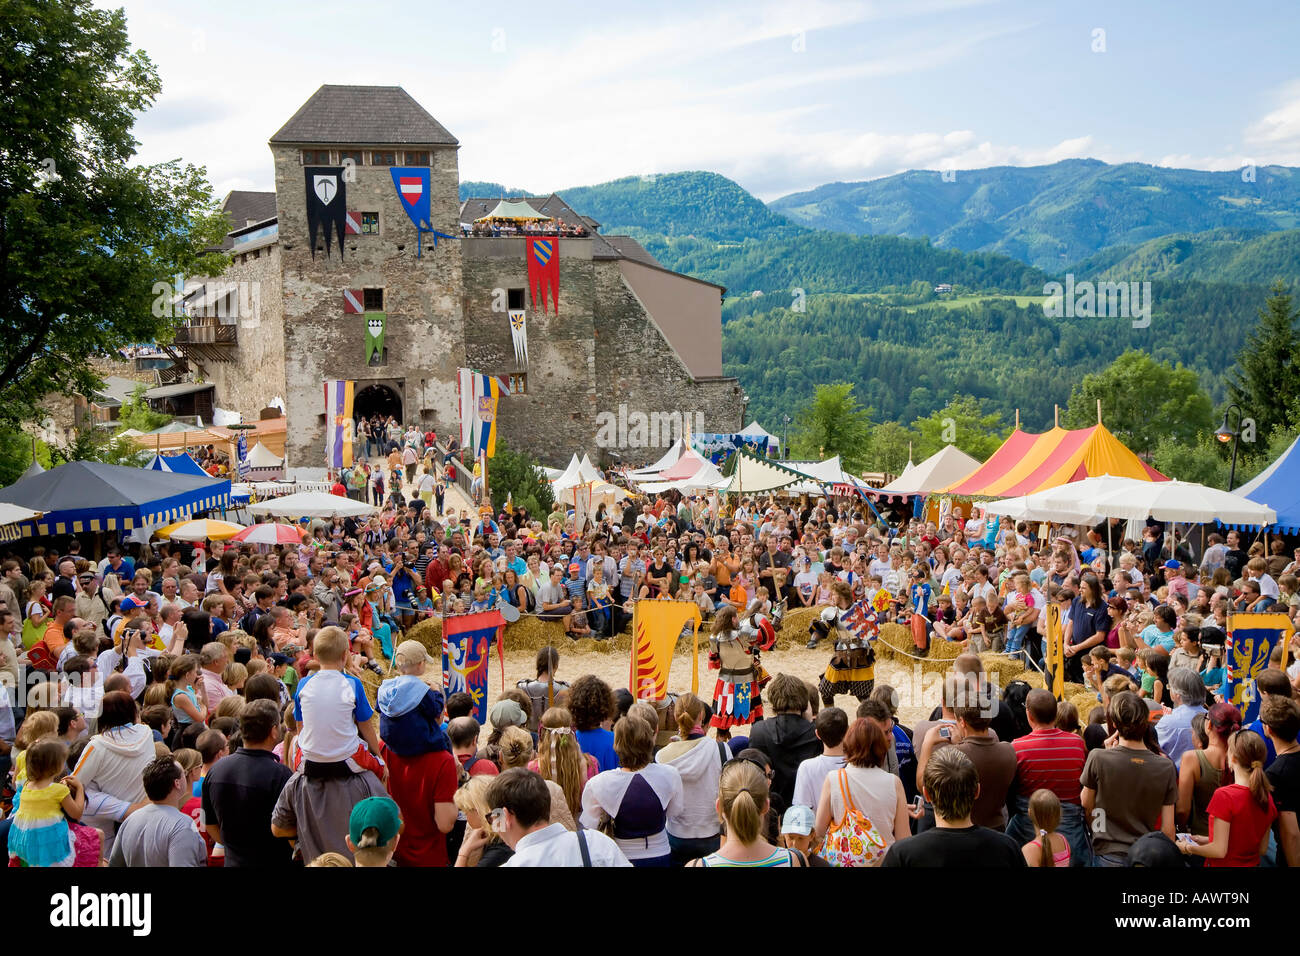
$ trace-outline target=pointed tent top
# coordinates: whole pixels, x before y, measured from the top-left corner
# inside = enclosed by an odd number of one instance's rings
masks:
[[[37,461],[34,460],[24,471],[20,477],[20,480],[44,473],[47,470]]]
[[[514,201],[501,200],[496,207],[484,216],[479,217],[474,221],[479,222],[494,219],[529,220],[550,220],[552,217],[538,213],[526,200]]]
[[[284,459],[274,454],[262,442],[257,442],[249,451],[245,459],[248,465],[253,468],[270,468],[281,467],[284,463]]]
[[[738,433],[746,437],[760,438],[765,437],[769,439],[769,444],[779,446],[780,442],[779,438],[766,430],[755,419],[745,428]]]
[[[950,443],[918,465],[913,465],[910,461],[900,476],[876,493],[882,495],[898,495],[925,494],[946,487],[968,475],[980,467],[980,462]]]

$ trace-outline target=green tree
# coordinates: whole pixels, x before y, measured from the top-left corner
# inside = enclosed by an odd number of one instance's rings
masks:
[[[942,408],[913,422],[913,431],[918,435],[913,458],[918,462],[930,457],[948,444],[955,444],[963,451],[982,461],[987,460],[1010,433],[1000,413],[995,412],[985,413],[983,401],[972,396],[957,394]]]
[[[1126,351],[1101,372],[1085,375],[1081,383],[1073,388],[1065,415],[1065,426],[1075,428],[1091,426],[1097,422],[1097,400],[1101,401],[1102,421],[1127,447],[1140,454],[1151,454],[1165,437],[1188,447],[1195,447],[1212,428],[1213,406],[1209,395],[1201,388],[1197,374],[1189,368],[1155,360],[1146,353],[1131,349]]]
[[[1255,419],[1258,434],[1268,436],[1277,428],[1287,428],[1291,423],[1289,412],[1300,400],[1300,336],[1295,327],[1300,313],[1293,308],[1292,297],[1282,282],[1278,281],[1272,287],[1257,324],[1237,356],[1237,366],[1229,373],[1228,390],[1230,398],[1240,406],[1243,416]]]
[[[219,274],[227,257],[203,252],[217,245],[230,224],[214,205],[205,170],[175,161],[151,166],[130,165],[138,143],[132,134],[137,117],[153,104],[161,89],[156,69],[144,52],[131,48],[123,10],[97,10],[89,0],[9,0],[0,16],[0,79],[6,116],[0,130],[0,311],[6,331],[0,339],[0,416],[12,423],[34,418],[43,395],[53,392],[91,392],[98,384],[89,359],[125,345],[168,337],[174,321],[154,285],[170,284],[177,273]]]
[[[171,416],[151,410],[145,395],[146,387],[142,384],[136,388],[128,399],[121,407],[118,420],[122,430],[134,429],[141,432],[149,432],[166,425],[172,420]]]
[[[871,429],[871,409],[859,406],[852,393],[854,386],[848,383],[816,385],[814,397],[798,411],[795,417],[795,430],[791,438],[795,455],[804,458],[823,458],[839,455],[845,469],[857,472],[864,466],[870,449]]]
[[[872,427],[870,445],[871,449],[870,466],[875,470],[893,474],[900,474],[909,460],[909,447],[914,444],[915,438],[913,433],[898,422],[893,421],[880,423]]]
[[[1226,489],[1229,477],[1229,463],[1224,460],[1212,438],[1207,434],[1203,434],[1190,442],[1182,442],[1171,436],[1161,437],[1152,452],[1152,465],[1165,476],[1179,480],[1194,482],[1221,489]],[[1242,481],[1239,462],[1237,485]]]
[[[509,448],[503,439],[498,437],[495,455],[489,462],[488,477],[494,512],[501,513],[509,496],[515,508],[526,508],[531,515],[543,521],[554,502],[552,488],[536,459],[526,453]]]
[[[43,467],[48,469],[52,465],[49,448],[41,441],[33,441],[33,436],[17,428],[0,426],[0,486],[7,486],[15,482],[32,463],[33,449],[35,445],[36,461]]]

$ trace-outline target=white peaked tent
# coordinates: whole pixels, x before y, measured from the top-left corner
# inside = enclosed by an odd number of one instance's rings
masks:
[[[685,441],[679,438],[668,451],[657,462],[650,466],[628,472],[628,479],[635,481],[641,479],[654,480],[660,472],[676,464],[687,449]]]
[[[905,497],[918,494],[922,495],[948,487],[978,469],[982,463],[950,443],[918,465],[913,465],[910,461],[902,474],[892,482],[873,494],[883,497]]]
[[[780,442],[779,438],[765,430],[756,419],[738,433],[747,438],[761,438],[765,437],[768,439],[769,447],[780,447]]]
[[[707,460],[702,462],[696,473],[687,478],[660,482],[645,482],[640,484],[640,490],[648,494],[656,494],[669,490],[676,490],[686,492],[725,488],[730,480],[723,477],[717,467]]]
[[[283,476],[284,464],[284,459],[270,451],[263,443],[258,442],[248,451],[245,461],[249,470],[247,476],[250,481],[272,480]]]
[[[729,493],[752,494],[789,488],[804,482],[811,482],[817,489],[822,488],[811,475],[775,461],[758,457],[739,449],[735,456],[735,469],[728,483],[723,490]]]
[[[475,220],[481,222],[497,218],[517,220],[548,220],[552,218],[538,212],[525,200],[513,201],[501,200],[493,210]]]
[[[624,490],[605,481],[585,454],[580,461],[575,453],[566,469],[551,482],[556,499],[572,507],[576,507],[576,489],[580,486],[589,486],[592,490],[591,505],[593,509],[603,503],[608,507],[627,496]]]

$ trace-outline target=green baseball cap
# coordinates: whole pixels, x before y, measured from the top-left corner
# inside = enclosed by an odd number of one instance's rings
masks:
[[[357,803],[352,810],[349,821],[349,835],[354,845],[359,845],[365,830],[373,828],[379,832],[379,845],[386,845],[399,833],[402,823],[400,811],[395,801],[387,797],[369,797]]]

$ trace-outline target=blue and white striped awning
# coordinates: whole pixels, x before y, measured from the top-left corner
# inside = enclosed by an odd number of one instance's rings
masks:
[[[168,523],[229,505],[230,487],[229,480],[89,462],[70,462],[0,490],[0,500],[41,512],[41,517],[15,525],[22,537],[101,532],[121,532],[153,524]]]

